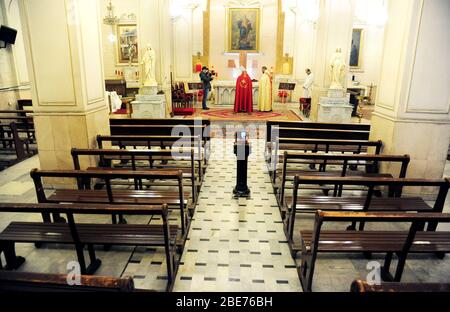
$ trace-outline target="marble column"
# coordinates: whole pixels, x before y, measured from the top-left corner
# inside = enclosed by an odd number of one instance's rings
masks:
[[[98,1],[84,0],[20,0],[19,4],[23,29],[28,70],[31,81],[34,116],[41,169],[74,169],[70,153],[71,148],[96,148],[96,139],[97,134],[109,135],[109,112],[105,95],[100,20]],[[83,159],[82,166],[93,165],[93,159]]]
[[[450,38],[447,33],[450,28],[450,2],[446,0],[397,0],[389,2],[382,66],[376,106],[372,121],[371,138],[384,141],[383,154],[409,154],[412,160],[408,172],[408,177],[425,178],[442,178],[450,141],[450,57]],[[435,190],[419,189],[415,188],[411,193],[435,193]],[[382,171],[398,173],[398,167],[385,166]]]
[[[319,98],[326,96],[331,83],[329,65],[332,56],[338,46],[342,50],[345,60],[349,60],[353,24],[354,4],[352,0],[320,0],[319,4],[320,12],[319,18],[316,26],[317,28],[315,47],[315,60],[312,69],[315,76],[315,82],[313,88],[312,96],[311,119],[316,122],[317,119]]]

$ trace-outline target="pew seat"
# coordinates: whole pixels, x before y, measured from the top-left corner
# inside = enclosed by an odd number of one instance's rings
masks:
[[[394,253],[401,252],[409,232],[393,231],[326,231],[324,230],[320,232],[320,238],[318,246],[318,252],[327,252],[331,253],[336,252],[368,252],[379,253],[392,252]],[[450,252],[450,232],[418,232],[416,235],[409,252],[414,253],[421,253]],[[313,236],[313,231],[307,231],[305,230],[300,232],[301,238],[301,246],[307,252],[311,251]]]

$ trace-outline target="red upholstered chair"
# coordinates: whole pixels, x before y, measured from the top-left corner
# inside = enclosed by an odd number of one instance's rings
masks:
[[[300,98],[300,109],[305,117],[309,118],[310,114],[311,106],[311,99],[309,98]]]
[[[175,86],[172,91],[172,111],[174,115],[180,116],[193,115],[195,111],[193,100],[193,94],[187,94],[185,90],[185,86],[183,82],[179,83],[175,83]]]

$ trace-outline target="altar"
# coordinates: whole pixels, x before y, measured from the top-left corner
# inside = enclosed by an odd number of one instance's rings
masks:
[[[212,81],[213,87],[215,94],[215,106],[232,106],[234,105],[236,90],[236,81]],[[258,82],[253,82],[252,86],[253,90],[252,95],[253,93],[253,106],[257,106],[258,104],[259,89]]]

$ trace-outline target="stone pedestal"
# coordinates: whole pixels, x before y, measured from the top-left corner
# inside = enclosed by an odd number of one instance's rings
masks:
[[[344,92],[343,89],[329,89],[327,97],[322,97],[319,99],[317,119],[318,122],[337,123],[350,123],[353,107],[349,104],[349,100],[348,96],[344,96]]]
[[[315,78],[312,94],[311,114],[309,118],[313,121],[319,121],[318,115],[320,99],[331,95],[327,94],[331,85],[330,66],[330,62],[338,46],[342,49],[342,55],[350,55],[351,39],[351,33],[353,28],[354,14],[354,1],[345,0],[341,1],[329,0],[331,1],[317,1],[319,5],[320,14],[318,19],[314,26],[316,32],[314,40],[312,73],[313,71]],[[344,90],[347,88],[344,83]]]
[[[158,87],[156,86],[143,86],[140,91],[141,96],[142,95],[146,95],[150,96],[153,95],[157,95],[158,89]]]
[[[136,101],[131,102],[133,110],[132,118],[165,118],[166,110],[166,99],[165,95],[136,95]]]
[[[351,116],[353,108],[349,105],[345,105],[325,104],[319,103],[318,112],[318,122],[329,123],[351,123]]]

